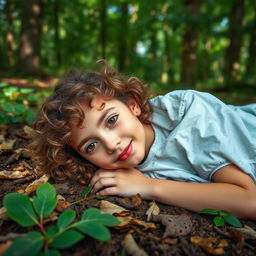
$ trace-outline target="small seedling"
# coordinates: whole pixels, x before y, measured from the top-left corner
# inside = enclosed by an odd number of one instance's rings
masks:
[[[234,216],[232,216],[226,211],[220,210],[222,211],[218,211],[214,209],[204,209],[198,212],[198,213],[211,215],[215,216],[213,220],[214,224],[219,227],[224,225],[226,222],[235,227],[242,227],[242,225],[238,218]]]
[[[109,214],[102,214],[98,209],[94,208],[87,209],[82,215],[80,221],[74,222],[77,213],[73,210],[67,210],[61,213],[57,219],[57,223],[49,227],[45,228],[45,218],[49,217],[53,212],[57,203],[56,189],[49,183],[45,183],[38,187],[36,194],[33,198],[30,198],[24,194],[14,193],[7,194],[4,198],[3,203],[10,218],[17,222],[20,226],[27,227],[38,226],[40,231],[30,231],[24,236],[15,240],[9,248],[5,252],[2,256],[15,256],[13,255],[25,256],[29,255],[34,256],[38,255],[42,256],[51,255],[60,255],[58,250],[68,248],[72,246],[84,238],[84,234],[88,235],[100,241],[107,241],[111,238],[110,233],[107,227],[117,226],[120,222],[115,217]]]

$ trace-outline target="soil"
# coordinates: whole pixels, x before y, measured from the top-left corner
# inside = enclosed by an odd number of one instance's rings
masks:
[[[195,213],[184,209],[157,203],[160,209],[161,214],[179,215],[184,214],[188,215],[192,222],[192,229],[190,233],[186,235],[173,237],[168,237],[168,239],[162,239],[165,230],[165,226],[156,222],[156,229],[144,231],[142,227],[132,225],[123,229],[110,228],[112,239],[108,242],[101,242],[93,239],[87,236],[81,241],[72,247],[68,249],[61,250],[61,254],[65,256],[71,255],[78,256],[87,255],[89,256],[128,255],[123,246],[123,241],[125,236],[128,232],[132,233],[134,239],[139,247],[145,251],[149,256],[180,255],[200,256],[207,255],[236,255],[251,256],[255,255],[256,247],[256,239],[249,240],[240,232],[232,232],[233,228],[227,224],[222,227],[216,228],[213,224],[211,216]],[[24,179],[0,179],[0,207],[2,207],[2,200],[4,195],[8,193],[24,189],[33,181],[38,178],[34,172],[34,164],[31,159],[21,157],[16,160],[9,161],[13,154],[13,150],[0,154],[0,170],[12,170],[16,167],[22,166],[30,171],[31,175]],[[48,181],[55,186],[58,194],[61,194],[69,203],[81,199],[81,192],[86,188],[72,181],[62,184],[57,184],[51,179]],[[6,131],[5,138],[10,139],[16,139],[14,149],[25,147],[30,141],[21,137],[17,134],[22,134],[23,130],[23,125],[10,125]],[[11,220],[0,220],[0,237],[5,236],[11,232],[18,233],[24,233],[32,229],[23,228]],[[78,218],[86,208],[93,207],[98,200],[96,199],[90,199],[77,204],[73,204],[70,208],[76,210]],[[132,217],[146,221],[146,217],[145,213],[149,206],[150,201],[143,200],[138,209],[132,210]],[[191,241],[197,237],[206,238],[208,242],[203,247]],[[256,222],[247,220],[241,220],[243,225],[247,225],[256,230]],[[117,197],[108,197],[105,200],[119,204],[121,198]]]

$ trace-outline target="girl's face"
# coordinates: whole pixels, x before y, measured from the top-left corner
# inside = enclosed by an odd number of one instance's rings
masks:
[[[101,97],[97,97],[92,102],[90,108],[86,103],[82,103],[84,110],[85,118],[83,124],[78,127],[72,127],[72,131],[71,146],[81,155],[90,162],[101,168],[106,169],[131,168],[136,167],[146,156],[154,140],[154,133],[152,127],[141,123],[138,118],[141,113],[141,109],[135,100],[131,98],[126,104],[116,99],[107,100]]]

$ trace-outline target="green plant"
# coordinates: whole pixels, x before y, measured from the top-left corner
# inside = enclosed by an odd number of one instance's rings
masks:
[[[113,216],[109,214],[101,214],[99,210],[95,208],[87,209],[82,215],[80,220],[75,222],[76,214],[75,210],[66,210],[60,214],[55,224],[46,228],[45,227],[45,218],[49,217],[55,209],[57,202],[56,190],[50,183],[44,183],[38,187],[36,194],[32,199],[23,194],[15,193],[10,193],[5,196],[3,202],[4,206],[7,210],[8,216],[20,225],[24,227],[38,226],[39,231],[30,231],[23,237],[16,239],[3,255],[6,256],[15,256],[13,255],[26,256],[28,255],[33,256],[60,255],[59,249],[63,249],[68,248],[75,244],[84,238],[84,234],[88,235],[98,240],[105,241],[110,240],[111,236],[107,227],[117,226],[120,222]]]
[[[226,222],[235,227],[241,227],[242,225],[237,217],[233,216],[232,216],[226,211],[220,210],[222,211],[218,211],[214,209],[202,209],[204,210],[200,210],[199,213],[204,214],[212,215],[216,217],[213,218],[213,221],[216,226],[223,226]]]

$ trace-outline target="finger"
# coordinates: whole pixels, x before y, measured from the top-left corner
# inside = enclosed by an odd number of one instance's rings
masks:
[[[104,189],[103,189],[95,194],[98,196],[102,196],[115,195],[119,195],[118,190],[116,186],[112,186],[114,187],[108,187]]]
[[[101,170],[101,171],[96,172],[92,178],[90,182],[90,185],[93,185],[98,182],[98,180],[102,179],[103,178],[110,178],[114,177],[114,172],[112,171],[106,171]]]
[[[92,193],[95,193],[100,190],[106,187],[115,186],[116,184],[116,179],[112,178],[102,178],[98,180],[97,183],[94,184],[94,189],[93,187]]]

